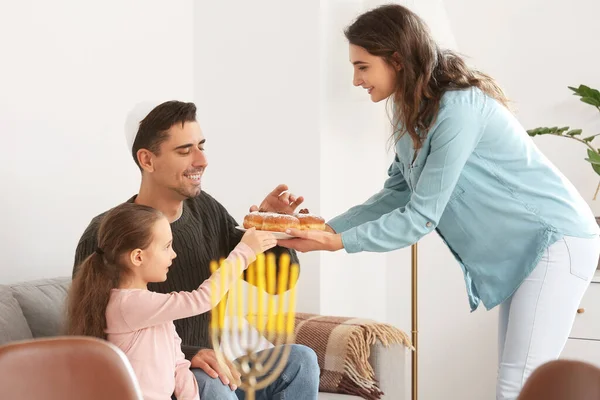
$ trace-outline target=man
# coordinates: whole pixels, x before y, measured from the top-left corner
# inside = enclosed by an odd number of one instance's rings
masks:
[[[176,291],[192,291],[210,276],[210,262],[226,257],[239,242],[243,233],[235,228],[238,224],[219,202],[201,189],[201,179],[208,163],[204,152],[205,139],[196,118],[195,104],[176,101],[168,101],[157,106],[148,113],[148,105],[141,105],[129,115],[126,131],[132,155],[141,172],[142,177],[139,192],[127,201],[154,207],[160,211],[170,220],[173,236],[173,247],[177,255],[170,270],[167,281],[149,285],[150,290],[165,293]],[[214,400],[243,398],[244,393],[234,385],[241,375],[229,364],[229,371],[223,369],[218,363],[209,339],[209,312],[195,317],[174,321],[182,342],[182,349],[188,359],[198,382],[201,398]],[[317,399],[319,380],[319,369],[315,353],[309,348],[293,344],[288,362],[278,379],[266,388],[257,393],[257,399]],[[292,213],[304,199],[289,193],[285,185],[280,185],[265,198],[259,207],[266,211]],[[73,276],[77,273],[77,266],[97,247],[97,232],[103,213],[93,219],[83,234],[77,246]],[[298,262],[295,252],[279,247],[271,249],[277,257],[284,252],[289,252],[293,262]]]

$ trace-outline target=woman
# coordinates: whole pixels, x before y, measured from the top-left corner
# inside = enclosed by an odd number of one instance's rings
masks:
[[[591,210],[573,186],[538,150],[507,107],[507,100],[493,78],[469,68],[456,53],[440,50],[431,37],[427,27],[416,15],[400,5],[386,5],[363,14],[346,31],[354,73],[354,85],[367,89],[373,102],[391,99],[394,111],[395,158],[388,171],[389,177],[379,193],[328,222],[328,232],[291,230],[299,239],[278,241],[281,245],[301,251],[326,250],[385,252],[409,246],[434,230],[442,237],[463,270],[472,311],[482,302],[488,310],[500,305],[498,399],[515,399],[531,371],[544,362],[558,357],[566,342],[579,303],[594,273],[600,252],[599,230]]]

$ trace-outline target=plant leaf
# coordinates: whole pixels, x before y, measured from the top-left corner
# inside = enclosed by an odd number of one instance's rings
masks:
[[[593,162],[596,163],[596,162],[600,163],[600,154],[588,148],[587,151],[588,156],[591,161],[589,162]]]
[[[567,135],[572,136],[580,135],[582,133],[582,129],[574,129],[567,132]]]
[[[583,96],[585,92],[586,88],[584,85],[580,85],[577,87],[570,87],[569,85],[569,89],[570,89],[574,92],[573,95],[578,96]]]
[[[527,132],[532,136],[541,135],[544,128],[542,127],[536,127],[538,128],[528,130]]]
[[[597,89],[586,87],[586,96],[584,97],[589,97],[594,99],[600,101],[600,91],[597,90]]]
[[[588,158],[585,158],[584,160],[589,162],[590,164],[599,165],[600,165],[600,160],[598,161],[594,161]]]
[[[574,92],[573,95],[579,96],[583,98],[587,98],[595,100],[595,103],[590,103],[589,101],[585,101],[586,103],[598,106],[597,104],[600,104],[600,92],[596,89],[591,88],[585,85],[580,85],[577,88],[569,86],[567,87]]]
[[[600,165],[595,164],[591,164],[592,167],[595,172],[599,175],[600,175]]]
[[[585,96],[589,95],[592,89],[591,88],[585,85],[580,84],[579,89],[578,87],[578,92],[581,96]]]
[[[598,99],[590,97],[582,97],[580,100],[585,103],[592,105],[596,107],[600,107],[600,95]]]
[[[537,135],[550,134],[563,135],[563,133],[569,130],[569,126],[559,127],[555,126],[553,127],[539,127],[532,129],[526,130],[527,133],[532,137]]]

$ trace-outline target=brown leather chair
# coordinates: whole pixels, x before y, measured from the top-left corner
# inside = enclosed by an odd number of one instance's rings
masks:
[[[600,369],[592,365],[578,361],[564,360],[559,360],[546,363],[534,370],[526,382],[517,400],[596,400],[600,399]]]
[[[10,343],[0,347],[0,399],[29,400],[35,399],[54,400],[142,400],[143,397],[131,366],[123,353],[113,345],[105,341],[89,337],[65,336],[61,337],[38,339]]]

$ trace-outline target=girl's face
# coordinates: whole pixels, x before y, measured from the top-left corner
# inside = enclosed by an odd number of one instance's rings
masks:
[[[391,96],[396,91],[397,74],[400,69],[399,65],[396,69],[381,57],[372,55],[362,47],[350,44],[349,54],[351,62],[354,68],[353,85],[360,86],[367,90],[373,102],[378,102]]]
[[[153,240],[149,247],[143,250],[137,249],[132,252],[132,261],[134,265],[134,270],[139,279],[145,283],[156,282],[162,282],[166,280],[168,271],[176,254],[172,247],[172,234],[170,225],[167,219],[163,217],[156,221],[152,230]]]

